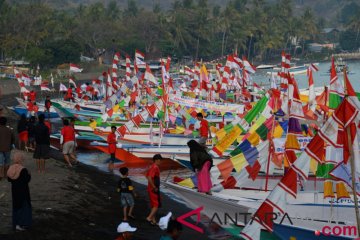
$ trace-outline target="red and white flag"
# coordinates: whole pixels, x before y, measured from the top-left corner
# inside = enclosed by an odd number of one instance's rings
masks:
[[[59,90],[61,92],[66,92],[67,90],[67,88],[64,84],[60,83]]]
[[[52,91],[48,88],[48,84],[46,83],[42,83],[40,86],[41,91]]]
[[[75,82],[73,78],[71,76],[69,79],[69,85],[72,85],[76,88],[77,87]]]
[[[83,69],[81,69],[78,65],[71,63],[70,62],[70,67],[69,71],[75,73],[79,73],[83,71]]]
[[[144,78],[145,79],[151,82],[155,85],[158,85],[158,81],[157,83],[156,79],[152,73],[150,68],[149,65],[146,64],[146,69],[145,73]]]
[[[243,58],[242,62],[244,66],[244,68],[247,72],[251,73],[255,73],[256,71],[256,67],[251,64],[246,58],[244,55]]]
[[[135,61],[136,65],[145,65],[145,54],[137,50],[135,52]]]

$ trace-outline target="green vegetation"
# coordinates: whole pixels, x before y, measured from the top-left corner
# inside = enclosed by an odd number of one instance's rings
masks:
[[[96,2],[85,5],[75,5],[71,8],[55,8],[42,1],[18,1],[14,3],[4,0],[0,0],[0,59],[10,58],[15,59],[25,58],[34,65],[39,64],[43,67],[51,67],[66,62],[78,62],[80,54],[96,58],[99,53],[99,49],[105,49],[111,52],[120,51],[122,55],[126,54],[133,55],[135,48],[144,51],[148,57],[157,57],[170,55],[180,58],[184,56],[191,56],[195,59],[210,60],[234,52],[252,59],[263,60],[279,54],[283,49],[295,55],[303,56],[307,54],[306,44],[313,41],[322,42],[321,30],[326,24],[327,20],[322,17],[317,18],[312,9],[305,5],[300,13],[294,7],[294,2],[290,0],[278,0],[274,1],[258,0],[233,0],[221,2],[204,0],[174,0],[169,9],[164,10],[158,1],[152,1],[152,9],[139,6],[137,0],[128,0],[125,7],[118,5],[117,1]],[[357,17],[360,7],[354,2],[349,1],[339,13],[340,20],[346,24],[348,30],[340,35],[340,43],[343,49],[352,50],[359,48],[360,21]],[[71,4],[68,0],[63,4]]]

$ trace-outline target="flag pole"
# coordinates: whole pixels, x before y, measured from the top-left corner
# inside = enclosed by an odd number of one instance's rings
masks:
[[[265,185],[265,189],[266,193],[268,191],[269,173],[271,157],[271,155],[273,151],[273,141],[272,141],[274,133],[275,123],[275,112],[277,104],[277,98],[275,98],[275,102],[272,116],[273,118],[272,126],[271,130],[271,134],[269,140],[269,154],[267,160],[266,177]],[[274,97],[273,95],[272,97]]]
[[[346,128],[347,132],[347,138],[349,146],[349,150],[350,154],[349,159],[351,166],[351,168],[352,190],[354,198],[355,210],[357,226],[357,237],[360,237],[360,217],[358,205],[358,198],[356,188],[356,184],[355,165],[354,152],[353,145],[351,137],[350,126],[349,126]],[[344,70],[343,68],[344,80],[345,98],[347,98],[347,93],[346,82],[345,80],[347,76],[345,68]]]

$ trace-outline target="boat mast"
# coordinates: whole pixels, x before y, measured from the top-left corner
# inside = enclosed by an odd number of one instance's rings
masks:
[[[275,102],[273,111],[272,115],[273,118],[271,131],[269,139],[269,145],[267,162],[265,187],[265,190],[267,193],[268,189],[269,175],[269,170],[270,166],[271,156],[273,152],[273,141],[272,141],[274,133],[275,123],[275,112],[277,111],[276,106],[277,108],[277,97],[276,99],[273,95],[272,98],[273,97]]]

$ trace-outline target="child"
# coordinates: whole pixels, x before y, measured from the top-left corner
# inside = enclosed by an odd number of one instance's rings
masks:
[[[123,221],[128,221],[128,217],[134,219],[134,217],[132,213],[134,208],[134,203],[133,188],[131,180],[128,177],[128,168],[124,167],[123,167],[119,169],[120,173],[120,179],[118,183],[118,189],[117,189],[120,194],[121,204],[123,208],[123,212],[124,216],[123,217]],[[129,207],[129,212],[128,210]]]
[[[113,169],[113,165],[115,161],[116,145],[117,142],[116,137],[115,130],[116,132],[116,126],[111,126],[111,132],[108,136],[107,138],[108,148],[109,152],[111,156],[110,161],[108,167],[109,170],[111,170]]]

